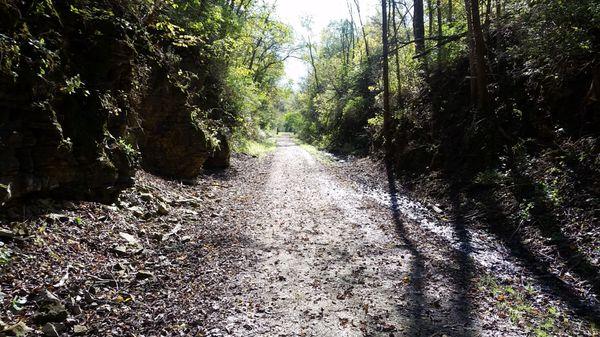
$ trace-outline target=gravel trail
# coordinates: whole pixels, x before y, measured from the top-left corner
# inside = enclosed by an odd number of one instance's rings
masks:
[[[470,282],[473,270],[472,262],[458,250],[440,240],[416,240],[422,233],[406,233],[400,230],[404,216],[390,205],[389,194],[374,195],[372,191],[363,190],[348,178],[335,174],[332,169],[295,143],[287,136],[282,136],[272,160],[270,171],[262,190],[253,197],[253,206],[244,218],[243,230],[246,239],[240,253],[248,262],[234,278],[225,299],[227,316],[219,327],[212,330],[208,335],[261,336],[427,336],[435,335],[462,336],[476,335],[503,336],[514,334],[515,328],[505,322],[486,318],[487,330],[479,320],[469,299],[473,286]],[[400,204],[408,212],[410,205]]]
[[[284,134],[279,138],[276,152],[260,158],[235,154],[231,170],[210,172],[193,182],[170,181],[139,171],[134,186],[122,193],[114,206],[88,202],[74,203],[41,199],[0,215],[0,228],[10,229],[17,238],[0,240],[4,260],[0,274],[0,336],[14,335],[14,328],[27,328],[31,336],[50,335],[46,331],[60,330],[60,336],[81,335],[82,328],[90,336],[267,336],[337,336],[599,336],[591,322],[600,305],[585,282],[572,293],[560,292],[569,285],[548,282],[558,276],[536,271],[531,264],[517,256],[483,228],[472,228],[446,213],[444,204],[436,206],[409,196],[380,166],[368,158],[342,163],[328,156],[309,152]],[[48,291],[61,312],[60,316],[47,313],[43,296]],[[580,313],[587,310],[588,322]],[[40,323],[40,316],[51,323]]]

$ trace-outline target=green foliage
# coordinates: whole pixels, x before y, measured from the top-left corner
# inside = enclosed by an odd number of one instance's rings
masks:
[[[66,79],[65,84],[61,89],[61,91],[69,95],[75,94],[79,89],[83,89],[84,95],[88,96],[89,95],[89,91],[88,90],[84,90],[85,85],[81,79],[79,74],[78,74],[74,76]]]
[[[342,110],[343,117],[344,119],[357,120],[361,118],[361,114],[368,108],[367,104],[367,100],[361,96],[353,97],[347,100]]]
[[[537,291],[530,285],[522,286],[513,286],[509,284],[504,284],[494,277],[489,275],[484,275],[479,281],[479,290],[486,292],[497,308],[509,318],[513,323],[536,336],[551,336],[556,334],[559,330],[558,322],[562,325],[568,324],[568,321],[559,322],[559,318],[563,316],[558,308],[550,305],[541,307],[532,300],[537,295]]]
[[[229,51],[229,66],[226,72],[225,81],[232,110],[236,112],[236,127],[234,131],[234,137],[252,140],[261,143],[264,139],[263,132],[277,128],[278,116],[284,113],[286,100],[290,97],[290,89],[279,84],[283,73],[283,61],[291,52],[293,40],[291,28],[274,19],[272,14],[273,8],[251,2],[245,17],[230,21],[232,13],[226,10],[214,12],[215,20],[229,20],[228,30],[232,32],[228,39],[220,41]]]
[[[491,186],[502,183],[506,179],[506,175],[499,171],[494,169],[490,169],[482,172],[479,172],[474,179],[474,183],[482,185],[489,185]]]
[[[531,71],[537,69],[546,76],[556,74],[567,65],[562,63],[569,59],[583,59],[592,57],[595,53],[594,48],[595,31],[600,24],[600,6],[596,0],[564,1],[547,1],[537,0],[526,6],[516,2],[509,7],[510,15],[505,19],[517,35],[521,43],[510,47],[509,51],[513,55],[529,60],[529,64],[524,65]]]
[[[562,199],[559,187],[558,186],[558,181],[557,179],[553,179],[550,181],[546,181],[542,182],[541,186],[544,193],[546,197],[550,202],[553,206],[558,206],[562,203]]]
[[[234,151],[255,157],[261,157],[266,155],[275,150],[276,146],[275,142],[271,137],[270,139],[266,139],[260,142],[259,141],[244,139],[234,143]]]
[[[14,80],[18,77],[16,70],[18,66],[21,50],[19,46],[15,41],[8,37],[0,33],[0,74],[6,75]]]
[[[560,93],[560,86],[574,73],[592,70],[597,61],[598,28],[600,21],[600,6],[596,0],[566,1],[534,0],[505,0],[499,14],[493,6],[489,13],[484,5],[480,8],[484,37],[489,48],[489,66],[496,79],[506,75],[508,83],[518,76],[534,90],[547,91],[549,95]],[[365,24],[366,37],[362,37],[361,27],[344,20],[331,23],[322,33],[319,41],[311,46],[314,53],[314,69],[304,84],[300,96],[304,105],[301,110],[305,121],[300,135],[305,140],[323,144],[332,149],[339,149],[350,143],[355,149],[368,143],[381,144],[381,123],[368,123],[382,109],[382,78],[380,61],[382,56],[381,21],[379,17]],[[430,27],[426,16],[426,56],[415,57],[412,28],[401,20],[407,9],[400,8],[390,29],[391,51],[388,56],[390,85],[394,115],[397,120],[406,119],[412,123],[426,128],[449,121],[432,121],[428,109],[434,110],[441,116],[446,116],[452,112],[458,117],[468,105],[468,82],[463,81],[468,74],[466,57],[468,53],[467,24],[463,1],[454,1],[452,18],[448,17],[447,7],[443,8],[441,24],[442,44],[438,49],[437,11],[434,5],[433,23]],[[512,103],[531,93],[516,93],[523,88],[516,85],[508,98],[499,98],[497,104],[508,111],[513,128],[517,129],[521,123],[531,122],[530,107]],[[490,130],[494,122],[485,120],[479,122],[473,117],[472,127],[465,128],[465,142],[471,139],[482,148],[495,141]],[[489,86],[493,94],[502,89],[499,82]],[[371,55],[367,58],[364,38],[368,43]],[[539,98],[530,96],[532,105]],[[305,60],[311,62],[307,49]],[[350,135],[343,131],[350,129],[354,132]],[[556,198],[550,191],[550,198],[558,202]],[[434,134],[444,134],[438,130]]]
[[[282,117],[281,128],[282,131],[289,132],[297,133],[302,129],[304,121],[300,113],[293,111],[285,113]]]
[[[125,139],[121,138],[117,142],[119,146],[128,157],[133,158],[137,158],[140,154],[138,150],[136,149],[129,143],[125,140]]]
[[[532,218],[532,211],[533,211],[535,207],[535,203],[530,201],[524,201],[520,203],[519,204],[519,208],[517,214],[516,212],[517,220],[522,224],[531,222]]]
[[[383,117],[382,115],[378,115],[374,117],[369,119],[368,120],[367,122],[370,127],[377,128],[382,128],[383,124]]]
[[[27,298],[24,296],[14,296],[12,300],[11,301],[11,306],[13,310],[18,311],[22,311],[25,309],[24,307],[27,302]]]
[[[345,20],[331,23],[322,35],[320,44],[312,46],[318,76],[309,76],[296,100],[301,104],[298,110],[302,115],[304,120],[302,130],[298,133],[303,140],[320,145],[328,149],[349,152],[353,152],[357,149],[366,149],[368,141],[368,120],[374,117],[376,109],[376,96],[379,91],[374,75],[375,61],[367,58],[358,41],[358,36],[349,21]],[[307,61],[311,61],[310,56],[306,56]]]
[[[156,2],[147,1],[146,11],[160,13],[152,26],[165,39],[171,41],[174,46],[184,48],[192,46],[198,47],[205,64],[212,64],[208,69],[223,81],[220,83],[210,83],[214,86],[219,86],[222,91],[220,107],[234,123],[234,139],[249,139],[258,142],[263,142],[262,130],[269,130],[277,127],[278,115],[282,113],[281,103],[289,93],[279,85],[283,70],[283,61],[290,53],[293,41],[291,29],[282,23],[274,19],[273,8],[255,0],[245,2],[242,8],[240,1],[205,1],[169,0],[156,7]],[[204,134],[211,147],[216,148],[220,147],[218,134],[230,133],[217,124],[210,122],[216,113],[212,110],[196,108],[192,114],[192,118]],[[181,69],[176,84],[184,91],[191,91],[190,83],[196,80],[189,76],[189,71]]]

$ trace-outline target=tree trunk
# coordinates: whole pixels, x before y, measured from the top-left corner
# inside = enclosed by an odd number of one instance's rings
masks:
[[[489,109],[488,79],[487,68],[485,60],[485,43],[480,19],[479,4],[478,0],[465,0],[465,6],[469,30],[470,50],[471,84],[471,94],[475,93],[478,105],[481,110],[486,111]]]
[[[264,38],[264,30],[260,31],[260,36],[253,49],[250,61],[249,60],[248,70],[252,71],[254,66],[254,63],[256,58],[256,54],[261,45]],[[268,12],[263,21],[263,25],[265,26],[269,23],[271,12]]]
[[[358,0],[354,0],[357,9],[357,13],[359,18],[359,22],[361,26],[363,37],[365,45],[365,49],[367,60],[369,59],[370,55],[369,46],[364,24],[363,25],[362,17]]]
[[[391,123],[389,83],[389,75],[388,56],[389,52],[388,35],[387,0],[381,0],[382,10],[382,29],[383,59],[383,110],[384,122],[383,129],[385,144],[386,160],[389,164],[391,157]]]
[[[352,26],[352,54],[351,58],[353,61],[355,54],[355,48],[356,42],[355,35],[357,30],[354,18],[352,5],[350,4],[349,0],[346,0]]]
[[[397,17],[396,15],[400,15],[397,9],[397,7],[394,1],[392,1],[392,24],[394,36],[394,40],[396,45],[395,48],[395,61],[396,69],[397,89],[398,103],[401,97],[402,91],[401,81],[400,64],[399,50],[398,46],[399,42],[398,28]]]
[[[492,10],[492,0],[486,0],[486,9],[484,25],[486,28],[486,32],[489,28],[490,24],[490,18]]]
[[[453,0],[448,0],[448,22],[453,22]]]
[[[433,0],[429,0],[427,1],[428,7],[428,22],[429,30],[428,34],[429,38],[432,38],[434,35],[434,17]]]
[[[411,31],[408,27],[406,16],[408,13],[408,9],[407,7],[407,12],[406,14],[402,16],[402,18],[401,22],[404,29],[406,33],[406,41],[411,41]],[[400,13],[400,11],[397,7],[397,12]],[[396,5],[396,3],[394,0],[394,4]]]
[[[468,38],[469,52],[468,56],[469,60],[469,68],[470,74],[469,78],[470,88],[470,92],[471,104],[475,105],[477,94],[477,81],[475,61],[474,45],[475,45],[474,41],[472,23],[470,7],[470,0],[465,0],[466,12],[466,18],[468,29]]]
[[[312,49],[312,43],[309,35],[308,40],[309,54],[311,63],[313,70],[315,79],[315,83],[317,88],[317,92],[320,88],[320,84],[315,61]]]
[[[443,57],[443,45],[442,40],[443,36],[442,17],[442,11],[441,0],[437,0],[436,6],[437,8],[437,40],[438,38],[437,45],[437,59],[438,67],[441,67],[441,65]]]
[[[500,19],[502,12],[502,4],[501,0],[496,0],[496,13],[497,19]]]
[[[424,55],[425,51],[425,38],[424,15],[423,0],[415,0],[414,3],[413,28],[414,32],[414,37],[416,48],[416,55],[420,56]]]

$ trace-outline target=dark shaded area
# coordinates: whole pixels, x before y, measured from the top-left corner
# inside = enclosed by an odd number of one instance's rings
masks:
[[[533,4],[519,16],[511,17],[489,27],[486,33],[487,54],[491,76],[489,90],[493,101],[491,111],[481,111],[473,107],[469,94],[468,59],[460,58],[436,68],[427,69],[418,95],[400,97],[401,105],[395,123],[393,163],[399,178],[418,194],[430,196],[451,205],[456,231],[462,242],[469,242],[464,225],[483,227],[509,248],[553,295],[565,302],[579,315],[597,323],[600,306],[600,268],[597,249],[600,239],[597,224],[599,219],[600,167],[598,160],[600,132],[600,107],[598,97],[600,69],[597,54],[600,33],[585,11],[592,6],[592,1],[584,0],[575,3],[563,4],[548,2]],[[572,41],[585,41],[590,47],[581,48]],[[549,22],[556,26],[550,33],[546,28]]]
[[[225,60],[209,51],[211,41],[195,39],[180,40],[183,30],[176,34],[161,29],[156,20],[169,20],[169,14],[147,2],[125,2],[116,0],[67,2],[11,0],[0,2],[0,204],[25,197],[44,196],[72,199],[112,200],[123,189],[132,184],[132,177],[139,162],[154,173],[175,178],[192,179],[200,174],[207,159],[213,160],[215,167],[226,167],[228,163],[228,133],[236,117],[224,92]],[[194,17],[210,10],[209,5],[202,5]],[[217,137],[222,145],[218,150],[210,137]],[[140,19],[150,11],[154,11],[151,16]]]
[[[531,248],[524,244],[525,238],[517,232],[507,232],[507,226],[503,229],[497,229],[492,231],[502,243],[510,249],[512,254],[520,259],[527,268],[548,291],[559,298],[565,303],[567,303],[571,310],[579,316],[587,320],[596,324],[600,324],[600,309],[597,301],[593,301],[583,296],[582,295],[581,289],[576,289],[574,285],[566,282],[556,275],[552,270],[552,261],[544,261],[540,259],[539,255],[534,253]],[[572,270],[576,272],[584,268],[588,268],[584,274],[578,272],[577,274],[588,282],[591,282],[594,292],[597,292],[598,280],[597,282],[598,275],[594,268],[577,253],[574,254],[570,249],[566,258],[568,260],[575,258],[581,259]],[[485,216],[489,221],[493,221],[501,225],[506,223],[506,219],[502,219],[502,216],[498,216],[498,205],[491,204],[492,199],[485,200],[487,209]],[[592,279],[588,278],[589,275],[594,275]]]
[[[456,331],[448,331],[448,327],[457,328],[460,336],[472,336],[471,330],[473,326],[472,307],[468,294],[472,286],[471,281],[473,276],[474,268],[472,261],[469,256],[471,252],[470,238],[460,218],[455,219],[455,232],[460,243],[459,249],[451,252],[449,258],[449,264],[444,271],[435,270],[435,273],[448,274],[449,283],[456,292],[456,298],[450,300],[453,304],[452,311],[453,315],[447,320],[434,323],[431,319],[426,321],[424,317],[427,312],[433,311],[435,316],[436,308],[429,305],[424,295],[424,284],[427,280],[425,273],[426,268],[435,268],[426,266],[427,258],[424,253],[423,243],[418,241],[407,230],[403,216],[400,211],[398,200],[399,193],[393,167],[388,163],[386,169],[392,216],[395,223],[396,232],[398,236],[412,255],[410,282],[410,301],[411,323],[407,335],[412,336],[428,336],[432,334],[444,332],[456,335]]]
[[[212,189],[218,196],[199,203],[189,199],[196,190],[207,191],[216,185],[246,186],[250,184],[263,185],[265,177],[254,175],[259,161],[236,162],[237,171],[230,170],[206,176],[192,188],[175,181],[168,181],[141,171],[136,172],[135,186],[120,193],[121,200],[132,206],[140,207],[142,211],[138,213],[126,208],[112,209],[103,204],[82,202],[76,204],[53,200],[40,200],[26,203],[9,211],[16,216],[9,219],[6,213],[0,211],[0,224],[15,220],[14,229],[25,236],[22,241],[8,241],[3,237],[4,247],[14,251],[9,263],[3,264],[0,276],[0,291],[10,295],[0,303],[3,319],[2,330],[13,322],[24,322],[29,328],[41,329],[32,318],[41,311],[36,298],[48,288],[65,306],[68,319],[54,318],[63,336],[75,336],[75,325],[82,325],[88,328],[86,335],[95,336],[142,334],[152,335],[158,331],[165,335],[206,335],[210,329],[220,324],[225,311],[206,311],[216,300],[224,299],[231,277],[239,268],[240,251],[239,246],[244,239],[241,231],[232,221],[209,217],[211,210],[221,206],[233,209],[240,206],[239,201],[229,198],[231,189]],[[118,253],[114,248],[125,243],[119,232],[126,232],[140,239],[146,249],[138,253]],[[110,302],[115,294],[134,299],[111,307],[111,311],[102,310],[97,303]],[[176,216],[181,219],[181,230],[164,240],[160,237],[176,227],[165,219]],[[14,311],[10,301],[16,295],[29,297],[22,311]],[[170,213],[161,215],[156,207],[161,198],[171,200]],[[64,286],[51,287],[65,275],[69,274]],[[41,248],[28,233],[34,233],[39,240],[45,240]],[[71,300],[82,293],[88,300],[78,299],[75,305]],[[208,214],[200,217],[192,211]],[[143,270],[147,279],[137,274]],[[73,238],[77,238],[77,244],[73,244]],[[150,198],[141,196],[150,193]]]
[[[218,148],[213,150],[213,151],[204,163],[204,169],[217,170],[224,169],[230,167],[231,151],[231,147],[228,138],[224,136],[220,136]]]
[[[491,233],[505,246],[510,250],[511,254],[520,260],[524,266],[546,291],[561,300],[577,315],[596,324],[600,324],[600,307],[597,302],[599,279],[598,267],[589,262],[586,256],[577,249],[577,244],[570,238],[562,234],[558,219],[553,216],[554,212],[550,209],[545,195],[539,195],[540,187],[529,177],[520,175],[512,178],[519,182],[512,186],[530,194],[529,200],[534,200],[531,218],[527,225],[519,224],[507,215],[506,202],[501,191],[487,187],[471,186],[454,176],[445,176],[445,186],[450,186],[443,192],[438,191],[438,196],[450,202],[451,207],[450,212],[453,222],[457,228],[456,233],[460,236],[467,235],[465,225],[474,226],[482,226]],[[565,263],[568,271],[590,286],[592,294],[586,294],[577,282],[557,275],[556,263]],[[534,228],[544,237],[534,239],[525,230],[528,226]],[[558,255],[549,257],[539,253],[551,246]],[[461,177],[468,181],[469,177]]]
[[[453,280],[454,284],[458,291],[457,304],[456,310],[458,314],[459,319],[467,328],[472,326],[472,304],[468,295],[471,288],[473,286],[472,281],[474,275],[475,269],[473,262],[469,255],[472,253],[471,239],[470,235],[465,226],[465,217],[460,213],[453,219],[454,231],[460,244],[458,250],[454,252],[453,260],[459,270]],[[451,195],[451,201],[455,206],[458,201],[456,195]]]
[[[43,5],[17,1],[6,1],[0,4],[0,16],[8,18],[0,21],[0,51],[3,57],[0,72],[0,184],[7,186],[0,196],[0,203],[32,193],[49,193],[67,195],[74,198],[111,198],[122,188],[131,184],[131,176],[137,160],[118,140],[126,136],[126,127],[129,121],[130,111],[124,107],[124,93],[128,91],[134,78],[132,66],[133,46],[126,41],[127,29],[111,21],[109,17],[101,16],[89,20],[72,12],[67,5],[57,5],[51,16],[44,12]],[[97,26],[103,33],[96,38],[91,39],[86,25]],[[120,106],[124,108],[120,115],[113,112]]]

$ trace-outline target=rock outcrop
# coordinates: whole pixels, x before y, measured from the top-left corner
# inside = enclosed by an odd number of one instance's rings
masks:
[[[207,57],[210,53],[201,41],[188,37],[185,41],[167,39],[160,42],[165,52],[155,59],[150,77],[147,95],[143,100],[140,110],[142,128],[138,138],[142,156],[142,164],[145,169],[163,176],[188,179],[194,178],[200,174],[206,161],[211,159],[222,148],[228,150],[227,143],[223,147],[219,146],[226,141],[224,124],[234,122],[225,120],[224,107],[224,86],[220,61]],[[225,154],[229,157],[229,150]]]
[[[54,15],[30,11],[26,17],[16,3],[4,2],[0,7],[3,17],[14,18],[0,23],[3,62],[0,74],[0,183],[3,187],[0,193],[0,203],[34,193],[49,193],[63,195],[70,198],[108,198],[130,183],[136,157],[124,145],[128,115],[123,102],[131,84],[134,50],[126,40],[128,33],[125,28],[111,21],[109,17],[96,17],[93,23],[66,7],[56,6]],[[92,39],[94,31],[102,33]]]
[[[42,2],[33,11],[25,2],[10,0],[0,4],[0,203],[30,195],[51,195],[74,199],[82,198],[108,200],[129,184],[140,159],[144,166],[156,173],[175,178],[193,178],[201,172],[205,161],[213,155],[221,137],[231,122],[223,119],[222,67],[204,55],[202,42],[193,40],[183,43],[173,36],[165,37],[145,26],[119,1],[84,1],[73,4],[66,2]]]
[[[139,137],[139,144],[142,151],[142,163],[145,168],[154,173],[168,177],[193,178],[201,173],[203,165],[211,150],[211,146],[204,132],[198,123],[193,119],[192,110],[188,102],[189,93],[182,87],[178,85],[177,79],[169,76],[173,73],[166,64],[154,67],[151,78],[149,92],[142,105],[143,115],[141,119],[142,127]]]

